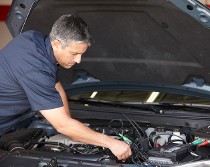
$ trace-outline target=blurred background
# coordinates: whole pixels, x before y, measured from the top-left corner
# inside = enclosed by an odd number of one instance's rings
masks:
[[[9,32],[5,24],[5,20],[7,16],[12,0],[0,0],[0,49],[4,47],[12,38],[12,37]],[[208,6],[209,8],[210,6],[210,0],[198,0],[202,3]]]
[[[8,43],[12,38],[12,37],[9,32],[6,26],[5,21],[7,14],[9,10],[10,5],[12,1],[13,0],[0,0],[0,49]]]

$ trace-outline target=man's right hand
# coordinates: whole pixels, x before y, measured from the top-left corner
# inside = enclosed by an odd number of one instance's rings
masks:
[[[131,155],[132,154],[130,146],[124,142],[114,139],[108,144],[109,146],[109,148],[114,155],[119,159],[117,160],[124,160],[128,159]]]

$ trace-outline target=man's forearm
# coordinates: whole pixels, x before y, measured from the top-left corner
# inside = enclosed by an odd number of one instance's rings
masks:
[[[104,147],[108,147],[107,140],[110,140],[110,137],[106,137],[108,136],[96,132],[90,129],[80,122],[74,119],[69,118],[69,120],[64,121],[63,119],[62,121],[63,123],[57,130],[61,133],[73,139],[78,140],[85,143],[93,144]],[[69,107],[67,98],[64,90],[59,81],[56,85],[56,89],[59,93],[62,99],[64,106],[65,111],[69,116]]]
[[[59,132],[67,136],[68,136],[73,139],[86,143],[91,144],[108,148],[110,148],[110,143],[113,142],[113,139],[110,137],[101,133],[96,132],[91,129],[82,123],[74,119],[69,118],[72,119],[68,121],[66,125],[63,126],[63,128],[58,129]]]
[[[112,138],[108,136],[94,131],[88,127],[84,124],[74,119],[73,119],[66,114],[63,107],[59,108],[50,110],[44,110],[40,111],[45,118],[53,125],[58,132],[63,134],[73,139],[86,143],[104,147],[109,148],[111,143],[113,139]]]
[[[40,111],[43,116],[52,124],[57,131],[73,139],[75,139],[85,143],[91,144],[103,147],[109,148],[112,152],[119,160],[128,158],[131,154],[131,150],[129,146],[123,142],[112,138],[112,137],[93,131],[93,130],[86,126],[82,123],[76,120],[71,118],[66,112],[64,108],[65,107],[59,107],[61,108],[57,108],[48,110],[42,110]]]

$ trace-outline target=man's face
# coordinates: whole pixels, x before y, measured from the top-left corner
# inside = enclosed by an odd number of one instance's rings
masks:
[[[63,47],[60,41],[56,40],[55,40],[51,42],[54,54],[57,61],[62,67],[67,68],[67,69],[72,67],[75,63],[80,63],[81,61],[82,54],[87,50],[88,46],[88,44],[83,42],[78,42],[74,41],[68,44],[70,45]]]

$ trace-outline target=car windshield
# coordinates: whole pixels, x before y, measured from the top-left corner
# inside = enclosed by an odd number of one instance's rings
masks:
[[[208,99],[201,98],[183,95],[174,94],[159,92],[130,91],[102,91],[98,92],[94,91],[96,92],[90,92],[77,95],[70,96],[70,100],[89,99],[100,100],[114,102],[133,103],[162,103],[181,104],[191,104],[206,105],[210,105],[210,100]]]

